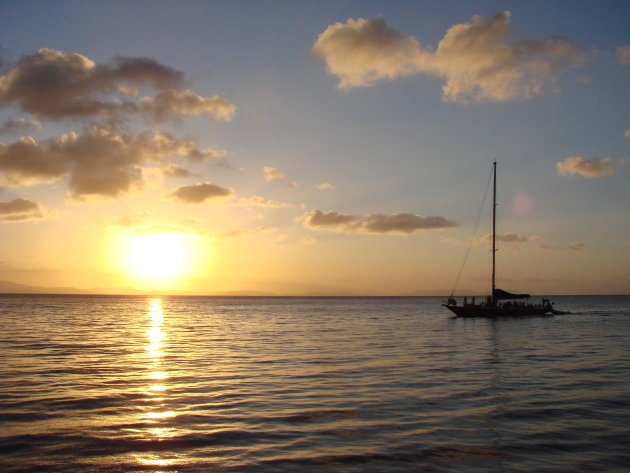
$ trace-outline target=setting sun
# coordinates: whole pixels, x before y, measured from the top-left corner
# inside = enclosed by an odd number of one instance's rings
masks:
[[[131,284],[146,289],[185,289],[187,280],[205,273],[205,258],[207,251],[206,246],[201,244],[201,237],[192,234],[172,232],[151,232],[128,235],[122,235],[117,239],[112,264],[115,268],[116,272],[124,274]]]
[[[173,278],[184,275],[186,263],[189,258],[185,235],[173,233],[165,233],[163,234],[150,234],[131,237],[129,244],[129,271],[136,275],[144,277]]]

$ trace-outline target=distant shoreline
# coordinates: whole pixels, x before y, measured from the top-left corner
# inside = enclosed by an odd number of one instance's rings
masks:
[[[117,297],[162,297],[185,298],[248,298],[252,299],[261,298],[284,298],[288,299],[293,298],[327,298],[331,299],[338,298],[390,298],[394,299],[429,298],[445,298],[450,296],[448,294],[434,295],[339,295],[313,294],[220,294],[175,293],[149,292],[127,293],[111,293],[71,292],[67,293],[59,292],[0,292],[0,297],[9,296],[66,297],[102,297],[106,298]],[[630,296],[630,294],[550,294],[543,297],[618,297]],[[544,295],[531,295],[532,299],[542,297]]]

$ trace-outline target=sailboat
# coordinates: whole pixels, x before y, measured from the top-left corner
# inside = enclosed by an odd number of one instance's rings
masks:
[[[452,294],[446,304],[441,304],[458,317],[485,317],[489,318],[529,316],[545,316],[557,313],[553,307],[553,303],[548,299],[542,299],[541,303],[535,304],[525,300],[530,299],[530,294],[515,294],[496,288],[496,216],[496,191],[497,187],[496,180],[496,161],[494,161],[492,170],[493,184],[492,227],[492,248],[491,253],[492,261],[491,292],[481,303],[476,303],[474,297],[470,303],[465,297],[463,305],[458,305]]]

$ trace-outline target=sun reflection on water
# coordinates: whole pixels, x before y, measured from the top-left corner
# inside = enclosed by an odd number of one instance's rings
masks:
[[[148,359],[148,385],[144,393],[148,396],[146,406],[140,416],[142,421],[146,426],[142,431],[145,441],[161,441],[177,435],[176,430],[163,424],[169,419],[176,416],[176,412],[169,409],[168,399],[169,382],[168,384],[169,375],[165,365],[165,343],[167,339],[167,333],[164,329],[164,315],[161,298],[155,298],[148,301],[148,315],[147,342],[145,348]],[[135,457],[140,464],[158,466],[170,466],[181,458],[172,458],[172,454],[165,458],[157,453],[149,454]]]

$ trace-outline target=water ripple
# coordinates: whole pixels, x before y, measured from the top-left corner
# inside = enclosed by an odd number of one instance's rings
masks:
[[[0,296],[0,469],[4,472],[300,472],[511,472],[622,471],[630,462],[630,343],[630,298],[566,298],[558,303],[573,313],[552,318],[494,321],[453,319],[439,310],[439,299],[425,298],[189,298]]]

